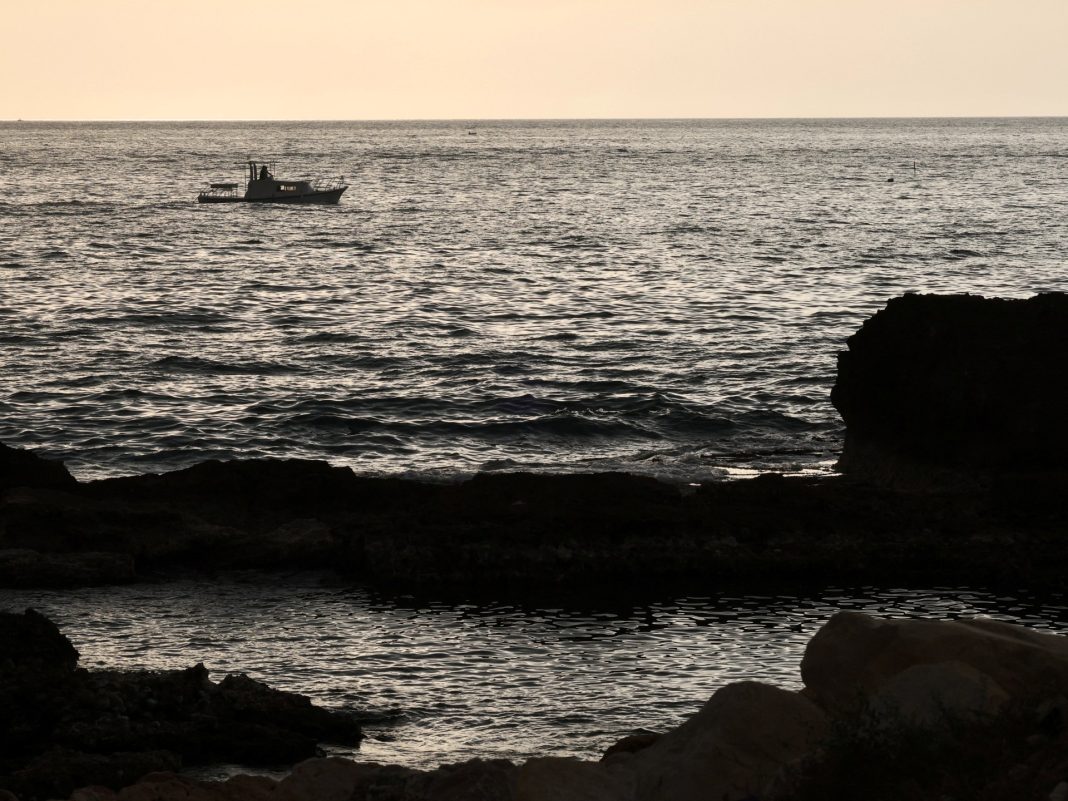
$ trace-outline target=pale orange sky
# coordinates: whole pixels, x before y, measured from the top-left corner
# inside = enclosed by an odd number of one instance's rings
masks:
[[[0,17],[6,35],[0,58],[0,119],[338,119],[1068,115],[1068,0],[536,0],[1,0]]]

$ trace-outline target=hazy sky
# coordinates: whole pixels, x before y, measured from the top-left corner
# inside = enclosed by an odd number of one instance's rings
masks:
[[[0,119],[302,119],[1046,115],[1068,115],[1068,0],[481,0],[0,0],[0,20],[7,35],[0,53]]]

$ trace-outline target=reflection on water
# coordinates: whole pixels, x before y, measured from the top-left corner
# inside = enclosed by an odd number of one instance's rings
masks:
[[[903,292],[965,292],[1014,298],[1068,288],[1063,254],[1068,235],[1068,119],[486,121],[472,138],[465,122],[0,123],[3,181],[20,192],[0,199],[0,440],[62,458],[79,478],[177,469],[207,458],[309,457],[351,467],[358,472],[458,478],[480,470],[627,471],[682,481],[715,480],[731,469],[820,471],[841,450],[842,424],[827,398],[835,377],[835,354],[868,317]],[[202,183],[231,176],[236,155],[267,151],[307,174],[354,176],[340,206],[200,205],[193,200]]]
[[[955,588],[921,590],[839,589],[804,598],[776,595],[686,597],[632,605],[590,604],[584,609],[498,603],[449,603],[380,597],[364,589],[325,584],[317,576],[272,577],[246,573],[220,582],[193,580],[164,584],[57,591],[0,591],[0,608],[13,610],[32,605],[57,621],[82,654],[83,667],[176,668],[204,661],[217,681],[226,672],[243,672],[283,689],[301,691],[330,706],[371,711],[380,719],[367,725],[368,738],[359,752],[362,759],[426,767],[476,756],[522,759],[535,754],[574,755],[591,759],[618,738],[637,729],[664,730],[694,713],[718,686],[742,679],[758,679],[789,687],[799,687],[799,663],[806,643],[827,617],[844,608],[885,616],[954,618],[983,615],[1056,631],[1068,631],[1068,607],[1063,597],[1035,599],[1022,592],[1012,596]]]

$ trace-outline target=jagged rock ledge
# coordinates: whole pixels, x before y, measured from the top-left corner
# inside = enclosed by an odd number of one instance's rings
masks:
[[[861,482],[845,476],[816,479],[770,476],[684,489],[648,478],[621,474],[577,475],[485,474],[459,484],[440,485],[388,478],[366,478],[319,461],[254,460],[204,463],[171,473],[90,482],[54,481],[55,471],[43,471],[46,481],[36,484],[36,471],[0,471],[0,586],[68,586],[124,582],[189,570],[325,568],[388,590],[535,590],[543,594],[582,588],[594,593],[610,586],[700,588],[838,583],[945,583],[1054,587],[1062,581],[1063,533],[1068,525],[1068,473],[1052,472],[990,476],[980,485],[914,491]],[[25,461],[29,454],[0,445],[0,459]]]
[[[546,801],[824,801],[829,798],[998,800],[1059,798],[1068,792],[1068,736],[1065,732],[1068,638],[995,621],[882,620],[849,611],[834,616],[810,641],[800,669],[804,687],[799,693],[751,681],[720,687],[697,714],[677,728],[662,735],[626,738],[597,762],[558,757],[538,757],[519,765],[503,760],[475,760],[425,771],[334,758],[306,760],[282,780],[242,775],[223,782],[200,782],[169,771],[119,778],[73,792],[69,801]],[[71,657],[61,648],[46,657],[69,665]]]
[[[215,684],[202,664],[183,670],[127,672],[77,669],[78,652],[51,621],[30,609],[22,614],[0,612],[0,799],[4,788],[27,800],[63,797],[86,783],[120,787],[151,771],[172,770],[184,765],[221,762],[274,766],[292,764],[320,754],[319,741],[357,746],[362,736],[359,723],[351,714],[315,707],[306,696],[275,690],[244,675],[232,675]]]

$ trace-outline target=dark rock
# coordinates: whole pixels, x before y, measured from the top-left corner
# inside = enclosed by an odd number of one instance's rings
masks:
[[[321,740],[357,746],[362,736],[358,723],[351,714],[315,707],[306,696],[276,690],[240,674],[213,684],[203,664],[184,670],[149,672],[89,671],[76,669],[77,652],[50,620],[30,610],[22,615],[0,613],[0,786],[30,798],[67,794],[80,785],[97,784],[117,788],[151,770],[171,769],[182,763],[226,762],[278,766],[317,756]]]
[[[119,584],[133,581],[136,577],[133,557],[127,554],[99,552],[63,553],[43,553],[29,549],[2,549],[0,553],[0,586],[13,587],[69,587]]]
[[[69,673],[76,669],[79,653],[51,620],[32,609],[28,609],[22,614],[0,612],[0,679],[9,678],[14,675],[27,675],[37,680],[44,680],[56,673]]]
[[[134,783],[146,775],[158,771],[173,771],[180,767],[181,761],[175,754],[165,751],[143,751],[103,754],[86,753],[57,747],[41,755],[9,777],[9,787],[24,801],[65,797],[77,788],[89,785],[99,785],[111,788],[120,788]]]
[[[315,707],[307,697],[274,689],[244,676],[230,676],[218,684],[211,682],[203,664],[184,670],[138,673],[105,671],[87,673],[84,699],[54,731],[55,740],[74,747],[106,752],[156,747],[176,752],[189,762],[230,761],[255,765],[273,765],[291,763],[317,755],[320,739],[356,746],[362,737],[359,724],[348,714]]]
[[[356,744],[363,738],[359,724],[349,716],[314,706],[308,697],[296,693],[279,691],[242,674],[226,676],[217,686],[215,705],[221,709],[225,709],[228,717],[248,723],[280,726],[319,739],[348,744]]]
[[[474,799],[484,799],[488,801],[510,801],[517,797],[518,768],[509,761],[501,759],[487,760],[475,759],[463,763],[444,765],[433,771],[408,779],[403,797],[406,801],[470,801]]]
[[[633,734],[622,738],[607,749],[602,756],[603,761],[618,753],[635,753],[652,745],[659,739],[661,735],[656,733]]]
[[[358,480],[350,469],[334,467],[322,461],[291,459],[277,460],[258,459],[222,461],[211,460],[177,471],[93,482],[87,489],[97,498],[134,498],[140,502],[151,501],[194,507],[209,513],[221,522],[247,529],[274,528],[279,520],[307,517],[345,505]]]
[[[1024,300],[990,299],[969,295],[907,295],[893,299],[848,340],[849,350],[838,355],[838,377],[831,398],[847,425],[846,439],[839,466],[843,471],[883,479],[935,470],[991,472],[1064,469],[1068,442],[1068,415],[1064,414],[1064,400],[1068,393],[1068,295],[1050,292]]]
[[[13,448],[0,443],[0,492],[14,487],[32,487],[62,489],[74,487],[78,484],[60,461],[46,459],[38,456],[30,451]]]

